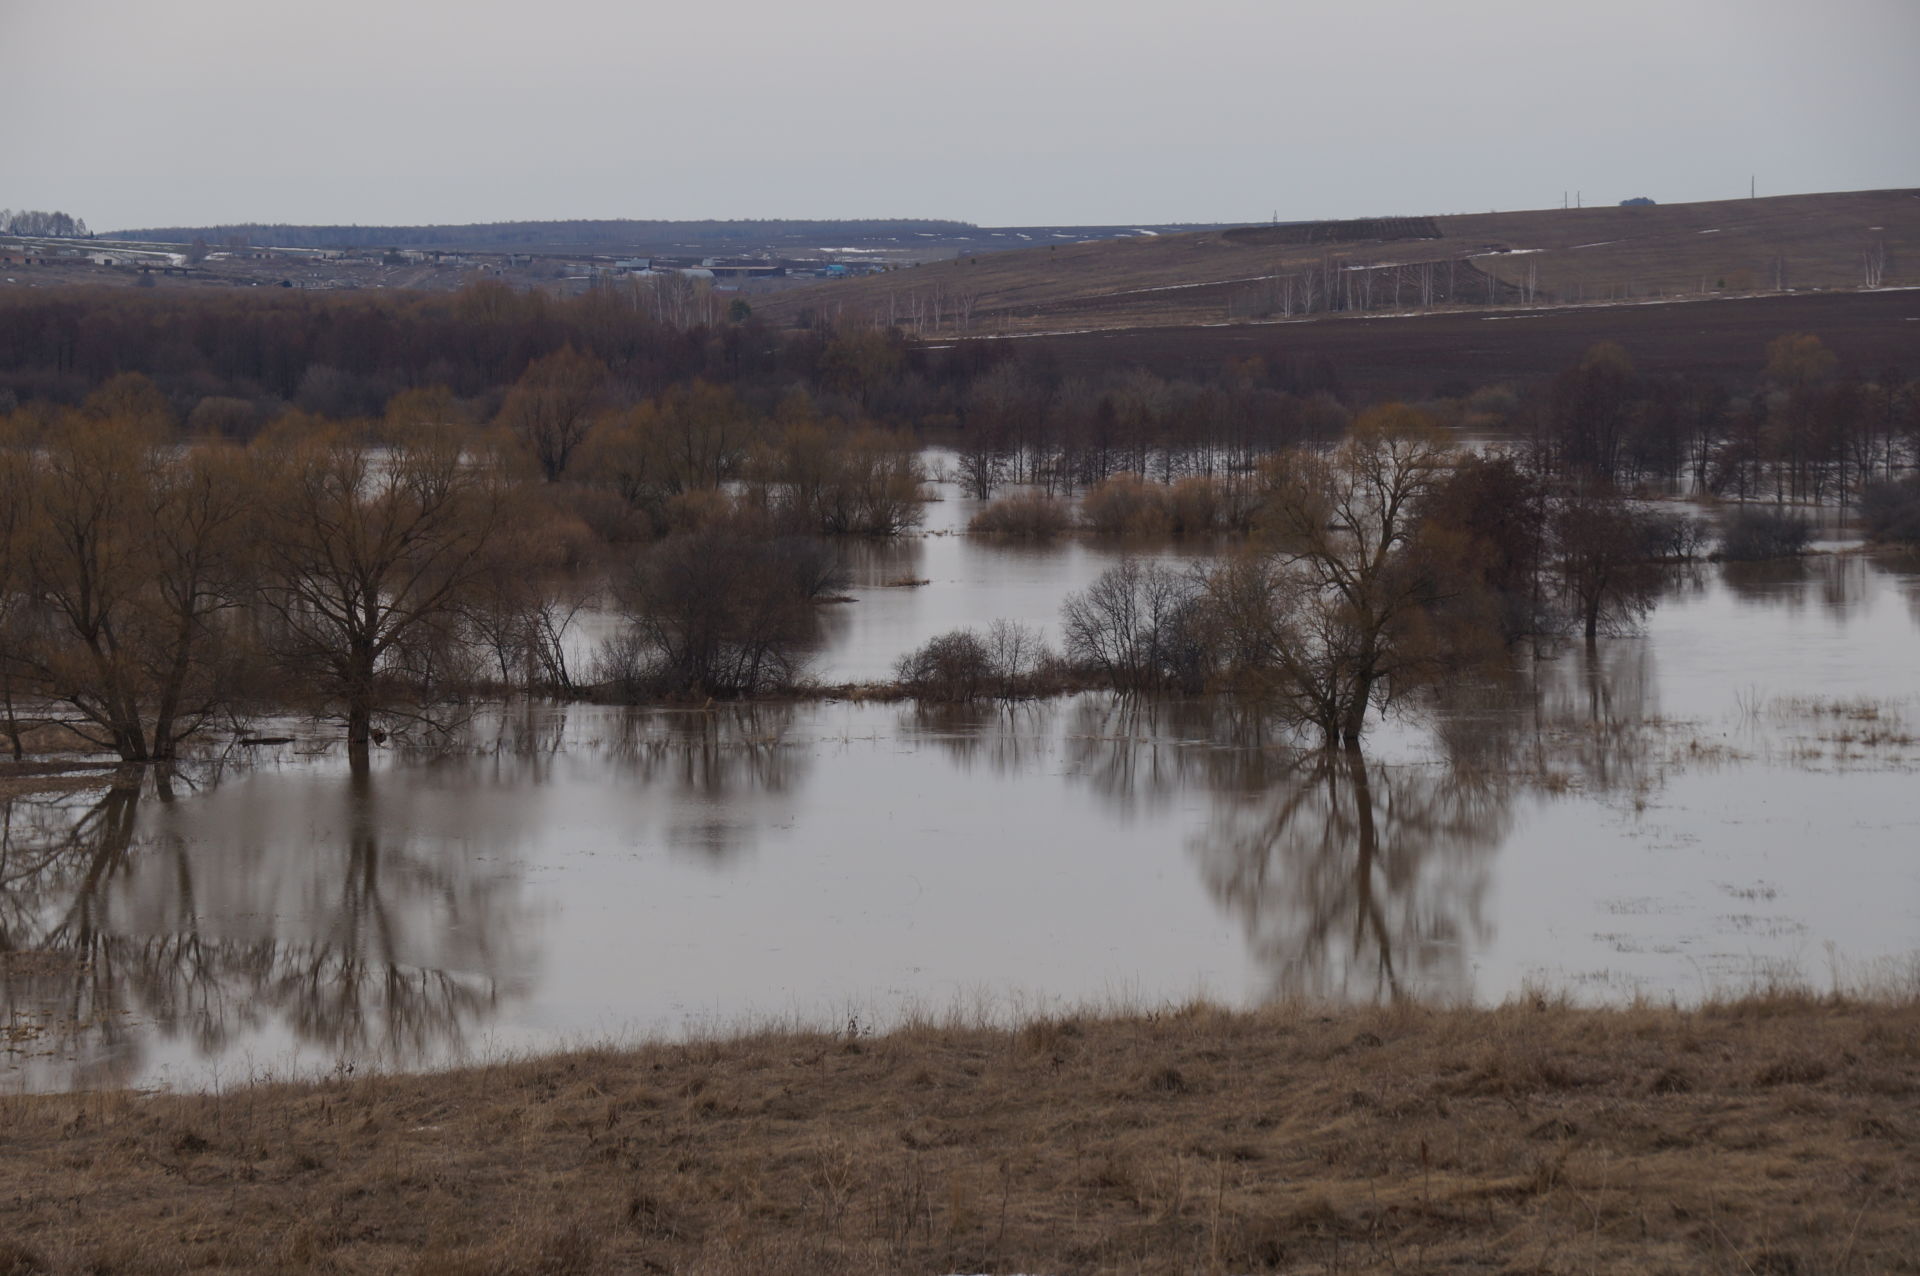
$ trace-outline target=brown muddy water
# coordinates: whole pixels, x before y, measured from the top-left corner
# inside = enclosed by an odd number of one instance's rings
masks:
[[[1375,729],[1361,758],[1302,752],[1226,702],[1126,702],[1103,696],[943,713],[869,702],[737,707],[701,712],[512,705],[481,716],[451,751],[383,750],[361,776],[319,740],[191,770],[171,796],[90,791],[14,800],[0,866],[0,1088],[43,1090],[125,1083],[205,1089],[248,1078],[376,1067],[417,1067],[612,1038],[723,1029],[770,1017],[867,1029],[915,1012],[1012,1014],[1092,1001],[1440,998],[1491,1002],[1536,985],[1588,1000],[1693,999],[1760,980],[1911,979],[1920,947],[1920,563],[1845,551],[1772,568],[1703,567],[1662,602],[1639,635],[1571,649]],[[953,535],[972,505],[935,504],[931,534],[862,552],[853,604],[836,609],[819,672],[826,681],[884,676],[899,653],[946,627],[1004,617],[1052,625],[1061,599],[1118,555],[1093,544],[1003,548]]]

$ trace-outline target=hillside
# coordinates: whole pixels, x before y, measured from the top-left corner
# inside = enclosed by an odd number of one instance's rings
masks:
[[[968,222],[930,219],[766,219],[675,221],[623,219],[580,219],[451,225],[350,225],[246,224],[131,229],[113,232],[111,238],[146,243],[186,245],[197,239],[216,246],[243,245],[257,249],[344,250],[410,249],[475,253],[531,253],[545,255],[648,254],[672,257],[742,254],[807,259],[822,257],[907,264],[1016,249],[1033,244],[1224,229],[1218,225],[1055,225],[986,228]]]
[[[1868,283],[1869,258],[1880,263],[1880,285],[1920,284],[1920,190],[1889,190],[1651,206],[1593,208],[1286,224],[1055,245],[922,265],[877,276],[792,289],[758,303],[762,315],[778,323],[834,318],[892,323],[927,335],[1033,332],[1230,323],[1309,315],[1407,312],[1457,305],[1550,304],[1852,287]]]

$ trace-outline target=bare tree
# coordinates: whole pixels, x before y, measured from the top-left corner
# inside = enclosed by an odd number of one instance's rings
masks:
[[[1887,257],[1885,244],[1883,240],[1878,242],[1863,253],[1863,276],[1864,286],[1868,288],[1880,288],[1885,278]]]
[[[215,617],[236,603],[241,590],[237,561],[243,549],[251,494],[231,455],[218,447],[175,448],[159,433],[119,418],[80,414],[66,418],[24,465],[25,506],[30,512],[23,558],[26,589],[44,617],[35,640],[22,644],[8,662],[39,695],[67,707],[65,723],[79,735],[133,763],[171,761],[182,741],[196,733],[222,702],[226,689],[213,671],[217,647],[230,655],[232,646],[210,642]]]
[[[1416,541],[1418,506],[1451,458],[1444,440],[1423,414],[1396,404],[1362,416],[1347,441],[1329,455],[1301,450],[1280,454],[1266,465],[1267,495],[1261,521],[1268,550],[1225,563],[1208,577],[1208,591],[1224,626],[1236,671],[1249,685],[1268,694],[1285,719],[1318,728],[1328,744],[1358,744],[1370,706],[1386,704],[1415,684],[1437,659],[1423,611],[1435,596],[1434,576],[1424,568]]]
[[[606,367],[599,360],[568,347],[533,362],[506,396],[498,421],[523,439],[548,482],[556,481],[566,469],[574,452],[586,437],[596,412],[602,405],[606,383]]]
[[[1590,643],[1603,631],[1614,631],[1631,626],[1650,609],[1666,573],[1653,560],[1651,519],[1609,488],[1597,487],[1565,495],[1555,502],[1551,517],[1555,570],[1577,623]]]
[[[418,428],[401,434],[379,454],[338,430],[269,445],[260,459],[264,509],[262,545],[266,573],[259,596],[276,624],[273,637],[287,666],[301,674],[346,719],[349,749],[363,758],[372,738],[374,717],[412,681],[401,657],[442,637],[486,565],[486,551],[501,531],[505,492],[501,464],[496,457],[464,455],[460,438],[445,428]]]
[[[1212,656],[1198,578],[1162,563],[1129,557],[1103,573],[1088,589],[1070,597],[1061,609],[1067,659],[1098,673],[1119,690],[1135,691],[1174,686],[1197,691],[1211,670]]]

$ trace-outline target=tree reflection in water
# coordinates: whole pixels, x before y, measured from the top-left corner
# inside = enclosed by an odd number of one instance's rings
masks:
[[[983,766],[994,774],[1009,775],[1038,764],[1050,746],[1049,733],[1055,706],[1034,702],[979,702],[956,704],[910,704],[899,712],[896,729],[902,738],[917,744],[937,747],[960,769],[967,772]]]
[[[400,1064],[458,1052],[470,1031],[520,990],[514,934],[526,922],[517,903],[517,878],[468,870],[453,854],[428,854],[410,843],[408,779],[380,777],[356,767],[339,782],[335,819],[344,836],[306,848],[296,861],[240,816],[226,829],[181,831],[167,801],[137,787],[117,787],[85,801],[16,799],[6,803],[0,857],[0,1004],[14,1039],[11,1059],[28,1085],[111,1085],[146,1072],[157,1041],[179,1041],[200,1057],[215,1056],[236,1037],[274,1028],[312,1057]],[[218,931],[203,922],[203,914],[221,919]]]
[[[764,829],[791,818],[790,798],[803,784],[815,750],[790,741],[796,713],[792,705],[741,704],[694,711],[634,711],[620,714],[608,754],[641,783],[659,791],[669,804],[663,835],[670,848],[693,851],[715,867],[722,867],[750,849]]]
[[[1492,936],[1487,907],[1493,853],[1511,832],[1513,800],[1522,791],[1642,792],[1661,781],[1650,648],[1640,641],[1571,647],[1551,660],[1521,662],[1503,676],[1453,684],[1433,705],[1429,723],[1438,757],[1417,763],[1386,763],[1357,749],[1308,747],[1249,705],[1218,697],[1205,700],[1085,697],[1074,703],[1064,736],[1070,771],[1123,811],[1145,811],[1195,789],[1211,794],[1212,810],[1189,846],[1209,890],[1239,925],[1274,997],[1461,1000],[1472,996],[1472,954]]]
[[[1380,765],[1352,747],[1306,751],[1274,758],[1272,779],[1264,792],[1227,794],[1192,848],[1210,890],[1241,926],[1275,996],[1363,1000],[1408,996],[1460,1001],[1471,996],[1471,954],[1488,932],[1482,909],[1488,885],[1490,853],[1507,834],[1510,806],[1504,786],[1443,765]]]
[[[517,847],[539,846],[556,815],[623,820],[728,872],[756,838],[805,816],[810,767],[839,764],[844,731],[945,755],[957,771],[1034,777],[1042,800],[1058,801],[1061,780],[1127,816],[1167,815],[1153,826],[1196,828],[1186,846],[1208,894],[1243,935],[1270,995],[1354,999],[1470,997],[1473,956],[1488,940],[1492,853],[1510,833],[1515,798],[1534,789],[1640,793],[1663,778],[1648,644],[1626,639],[1519,664],[1505,677],[1449,686],[1421,733],[1382,732],[1389,757],[1307,747],[1245,701],[1078,696],[1066,701],[950,709],[742,706],[703,711],[504,712],[453,752],[395,759],[387,771],[256,762],[187,801],[153,789],[14,801],[0,809],[0,1012],[23,1033],[8,1064],[29,1085],[106,1084],[244,1042],[264,1051],[298,1047],[307,1066],[347,1057],[404,1063],[455,1056],[470,1034],[533,984],[541,920],[522,903]]]

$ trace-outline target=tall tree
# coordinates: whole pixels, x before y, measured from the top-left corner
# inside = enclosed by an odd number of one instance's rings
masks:
[[[124,418],[79,414],[64,419],[29,461],[25,481],[30,520],[24,555],[26,585],[45,622],[13,662],[42,695],[71,709],[74,731],[130,762],[168,762],[221,704],[225,690],[212,671],[220,644],[210,641],[215,618],[239,600],[239,562],[251,495],[230,455],[215,447],[177,448],[162,435]]]
[[[1348,439],[1330,453],[1298,450],[1276,456],[1265,469],[1268,491],[1261,525],[1266,551],[1226,564],[1210,578],[1210,588],[1228,628],[1238,668],[1272,695],[1285,717],[1318,728],[1328,744],[1358,745],[1370,707],[1390,703],[1433,667],[1436,657],[1425,610],[1439,592],[1419,539],[1418,510],[1452,459],[1446,442],[1425,415],[1401,404],[1363,414]]]
[[[501,531],[506,491],[501,460],[490,455],[467,456],[456,432],[443,427],[413,427],[396,434],[387,450],[375,453],[339,429],[265,444],[261,455],[265,576],[261,592],[282,655],[345,718],[350,751],[362,758],[372,738],[375,715],[420,675],[403,667],[407,651],[429,644],[456,619],[461,603],[487,567],[486,550]]]
[[[1586,640],[1591,644],[1603,630],[1614,630],[1632,625],[1650,609],[1666,574],[1654,560],[1652,518],[1607,487],[1592,487],[1565,494],[1554,502],[1551,517],[1554,567],[1569,606]]]
[[[565,471],[573,454],[586,437],[606,394],[607,369],[600,360],[567,347],[533,361],[508,393],[498,420],[524,441],[548,482],[556,481]]]

